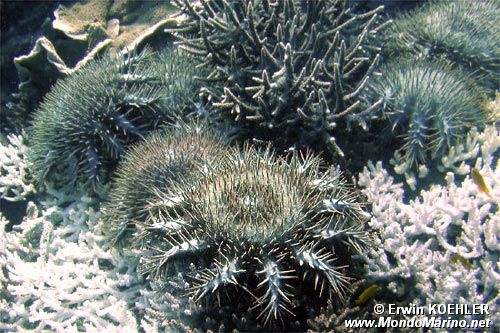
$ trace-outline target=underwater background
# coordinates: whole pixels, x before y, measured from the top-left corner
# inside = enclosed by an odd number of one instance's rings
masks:
[[[357,332],[414,331],[493,332],[499,330],[500,179],[499,158],[500,138],[500,0],[345,0],[203,0],[141,1],[137,0],[1,1],[0,79],[0,331],[113,332]],[[433,327],[416,329],[412,327],[366,328],[346,327],[346,319],[378,320],[389,315],[373,311],[375,305],[411,308],[436,304],[486,304],[488,312],[434,315],[440,320],[488,320],[488,328]],[[408,315],[397,313],[391,319],[408,320]]]

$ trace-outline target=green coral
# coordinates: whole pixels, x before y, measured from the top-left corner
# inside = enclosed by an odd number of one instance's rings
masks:
[[[90,63],[77,72],[58,82],[45,97],[43,102],[35,114],[31,140],[33,145],[30,157],[37,182],[41,183],[49,178],[65,185],[77,182],[94,185],[104,182],[129,144],[142,139],[145,134],[193,107],[193,99],[199,84],[194,80],[195,62],[191,57],[177,50],[169,49],[159,54],[145,50],[138,54],[130,54],[126,56],[108,56]]]
[[[240,134],[260,141],[271,141],[276,148],[284,150],[306,146],[326,151],[331,155],[343,155],[336,142],[334,133],[340,122],[359,124],[363,122],[361,115],[368,111],[362,109],[358,96],[369,80],[377,63],[379,50],[376,46],[375,37],[384,24],[380,25],[378,17],[383,7],[358,15],[342,1],[302,1],[298,0],[272,1],[241,1],[211,0],[194,7],[189,1],[177,2],[188,19],[177,28],[167,30],[177,33],[182,48],[203,58],[206,64],[214,67],[207,79],[210,84],[201,91],[213,102],[215,118],[228,119]]]

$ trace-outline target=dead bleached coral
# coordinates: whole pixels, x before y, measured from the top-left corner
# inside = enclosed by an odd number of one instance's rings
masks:
[[[402,183],[397,183],[382,166],[380,162],[375,165],[370,163],[359,176],[359,185],[365,187],[363,191],[372,203],[373,217],[369,224],[380,233],[379,247],[368,256],[368,278],[380,281],[390,282],[388,288],[395,291],[399,288],[407,289],[410,303],[418,305],[435,304],[439,303],[448,304],[456,303],[465,304],[483,303],[489,305],[489,316],[481,318],[490,320],[498,325],[500,321],[498,314],[498,286],[500,281],[499,254],[499,236],[500,216],[498,212],[498,199],[500,195],[500,174],[499,161],[495,156],[498,152],[498,133],[489,131],[485,136],[483,145],[496,147],[483,150],[484,154],[471,162],[470,167],[475,166],[488,185],[491,197],[468,175],[461,183],[456,181],[454,172],[447,172],[445,185],[433,185],[427,190],[422,190],[415,199],[408,203],[404,202],[405,191]],[[473,315],[464,315],[465,320],[473,319]]]
[[[419,185],[425,178],[429,176],[430,172],[444,174],[451,172],[458,176],[464,176],[470,173],[477,158],[481,158],[483,163],[487,165],[493,165],[497,160],[495,153],[500,146],[500,137],[497,125],[489,125],[482,132],[474,128],[460,141],[454,145],[449,147],[448,153],[442,156],[441,159],[434,164],[435,169],[422,164],[416,170],[409,167],[406,159],[400,154],[397,151],[390,160],[393,169],[396,174],[404,176],[405,182],[412,190],[416,190]]]
[[[202,1],[198,7],[187,1],[177,1],[187,19],[177,28],[167,30],[176,32],[183,48],[203,58],[206,64],[213,65],[213,70],[206,80],[211,83],[203,89],[203,94],[213,101],[215,118],[227,120],[239,131],[239,135],[262,141],[271,141],[276,148],[284,150],[306,146],[333,155],[343,155],[336,140],[335,131],[352,123],[364,125],[361,115],[368,111],[362,109],[358,97],[372,75],[378,60],[378,49],[375,42],[376,35],[383,25],[378,20],[382,7],[358,15],[342,1],[304,1],[296,0],[274,1],[232,1],[220,0]]]
[[[6,220],[0,215],[0,259],[1,269],[0,280],[2,291],[0,295],[0,329],[5,331],[32,330],[76,331],[81,330],[118,332],[124,329],[131,332],[136,331],[136,323],[134,315],[127,302],[137,292],[139,279],[135,277],[133,260],[127,262],[99,247],[100,236],[92,232],[92,226],[97,222],[96,213],[91,199],[85,196],[78,200],[60,193],[49,191],[55,195],[38,206],[30,201],[25,219],[10,232],[5,231]]]
[[[35,192],[34,184],[31,182],[31,178],[26,157],[29,148],[27,146],[23,135],[16,135],[12,134],[7,137],[8,142],[4,144],[0,142],[0,198],[11,201],[16,201],[25,200],[28,195]]]
[[[177,291],[183,287],[181,276],[176,284],[173,278],[169,288],[164,286],[159,294],[135,273],[139,256],[137,252],[131,251],[118,252],[106,248],[105,236],[100,233],[101,227],[95,198],[89,197],[80,189],[71,194],[59,192],[48,186],[47,193],[40,203],[29,202],[26,215],[21,224],[14,226],[12,231],[6,231],[7,220],[0,213],[0,332],[17,332],[21,330],[71,332],[152,332],[165,331],[188,332],[196,328],[191,317],[197,315],[197,307],[190,305]],[[161,309],[161,316],[157,314]]]

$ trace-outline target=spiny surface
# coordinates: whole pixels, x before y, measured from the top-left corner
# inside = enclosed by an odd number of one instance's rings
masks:
[[[109,198],[103,208],[104,225],[111,244],[131,245],[130,236],[134,230],[134,221],[142,221],[155,211],[154,207],[158,198],[156,189],[168,189],[176,183],[181,181],[185,183],[194,182],[201,174],[198,169],[218,159],[226,147],[222,135],[216,132],[203,123],[185,123],[181,122],[170,128],[151,134],[142,142],[134,145],[130,148],[116,172]]]
[[[474,74],[479,83],[493,93],[500,88],[499,72],[500,68],[500,48],[498,44],[500,37],[500,27],[497,20],[500,15],[500,5],[498,1],[482,0],[475,1],[461,0],[451,1],[431,1],[415,11],[405,15],[396,20],[391,32],[387,34],[387,44],[384,52],[391,57],[400,54],[408,53],[418,57],[445,59],[460,66],[470,74]]]
[[[205,301],[210,304],[217,299],[215,308],[229,304],[240,304],[234,308],[246,312],[255,310],[256,319],[270,328],[283,327],[283,314],[296,315],[296,308],[302,308],[307,299],[315,298],[313,290],[319,290],[320,300],[325,291],[338,301],[347,292],[351,274],[356,276],[353,255],[370,242],[364,226],[367,216],[362,198],[347,184],[337,169],[321,170],[319,159],[308,156],[301,158],[294,154],[288,161],[276,158],[268,151],[261,154],[254,149],[247,148],[243,153],[235,150],[227,154],[212,168],[205,168],[204,175],[195,185],[180,183],[167,189],[159,188],[155,191],[159,197],[148,208],[152,214],[142,223],[138,223],[136,237],[141,244],[142,256],[139,271],[155,280],[169,279],[169,274],[191,261],[195,262],[198,272],[194,274],[189,292],[195,302]]]
[[[108,56],[91,63],[72,75],[58,82],[47,95],[35,115],[32,135],[33,149],[30,157],[35,171],[36,180],[40,183],[48,179],[59,180],[63,179],[70,184],[76,181],[93,185],[100,183],[107,178],[109,172],[124,153],[127,145],[141,139],[150,130],[155,128],[191,106],[191,99],[196,92],[197,86],[194,79],[195,64],[192,58],[178,50],[166,50],[158,55],[146,50],[138,54],[131,54],[127,56]]]
[[[468,130],[474,127],[484,127],[489,117],[483,106],[483,97],[478,88],[469,76],[442,63],[399,59],[386,64],[379,70],[385,74],[370,83],[367,90],[363,95],[368,104],[375,100],[382,98],[382,103],[376,111],[381,113],[388,124],[384,134],[402,138],[402,147],[397,151],[403,158],[408,167],[414,167],[440,158],[446,154],[452,145],[456,144],[463,139]]]
[[[176,1],[188,19],[180,28],[168,30],[176,33],[182,48],[204,59],[204,64],[214,67],[207,79],[210,84],[201,91],[212,102],[215,109],[213,117],[228,121],[243,137],[272,142],[275,148],[284,150],[306,146],[319,151],[326,151],[330,156],[343,155],[335,140],[334,132],[338,122],[364,125],[361,115],[367,111],[362,109],[358,97],[370,78],[377,63],[379,50],[375,44],[375,36],[382,26],[377,18],[383,7],[361,14],[356,14],[342,1],[303,1],[299,0],[243,1],[209,0],[196,7],[187,1]]]

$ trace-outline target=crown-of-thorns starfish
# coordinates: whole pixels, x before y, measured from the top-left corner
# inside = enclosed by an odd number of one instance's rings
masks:
[[[221,291],[225,290],[230,301],[239,293],[229,294],[230,289],[243,291],[248,300],[248,308],[258,310],[257,319],[267,324],[281,320],[284,312],[294,316],[294,308],[299,305],[303,290],[299,283],[300,276],[322,294],[326,290],[337,296],[343,296],[351,278],[347,273],[354,254],[370,242],[364,226],[367,216],[361,198],[348,184],[337,169],[321,170],[319,159],[310,155],[301,157],[296,154],[287,160],[275,157],[268,150],[263,153],[247,147],[243,153],[235,150],[224,156],[214,168],[205,168],[204,175],[195,186],[181,184],[168,190],[156,188],[158,199],[150,218],[140,225],[137,236],[144,252],[138,271],[155,279],[164,279],[172,266],[193,257],[200,271],[192,277],[193,282],[189,290],[194,302],[216,298],[221,303]],[[235,301],[246,302],[241,296]]]

